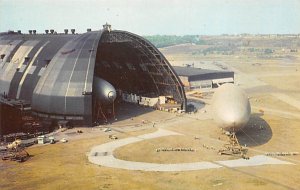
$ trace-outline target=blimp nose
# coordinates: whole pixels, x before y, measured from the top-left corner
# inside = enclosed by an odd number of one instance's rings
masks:
[[[248,122],[249,116],[249,111],[247,109],[247,107],[243,109],[239,108],[240,109],[233,109],[232,112],[226,113],[229,115],[223,119],[226,120],[224,121],[228,127],[229,128],[236,130],[240,129],[242,127]]]
[[[212,104],[214,113],[214,119],[219,126],[227,131],[237,131],[243,128],[247,123],[249,119],[251,113],[251,109],[250,104],[248,98],[244,92],[240,89],[232,84],[224,84],[218,88],[215,92],[213,99],[213,103]]]
[[[115,91],[111,91],[107,94],[109,95],[107,96],[109,100],[114,101],[116,98],[116,92]]]
[[[240,117],[236,117],[233,119],[229,120],[228,124],[230,125],[228,126],[235,127],[239,127],[243,124],[241,123],[244,123],[244,120]]]
[[[103,79],[98,77],[95,77],[94,80],[93,88],[95,96],[102,104],[109,104],[113,102],[116,98],[117,96],[115,88],[110,83]]]
[[[244,117],[244,113],[243,115],[242,111],[238,110],[233,110],[236,111],[232,113],[229,120],[232,124],[237,124],[242,122]]]

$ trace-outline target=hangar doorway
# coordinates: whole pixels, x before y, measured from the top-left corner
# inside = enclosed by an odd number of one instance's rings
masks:
[[[179,109],[185,109],[186,100],[183,87],[181,82],[168,62],[162,54],[150,43],[146,40],[138,36],[128,32],[120,31],[103,31],[97,50],[95,69],[94,76],[104,79],[113,85],[117,92],[117,98],[115,102],[115,106],[119,106],[124,99],[124,95],[128,95],[134,100],[133,102],[138,103],[142,101],[142,97],[152,98],[167,97],[172,98],[177,105],[179,105]],[[95,103],[95,98],[93,98],[93,120],[95,121],[99,115]],[[106,114],[110,115],[112,107],[105,107],[103,109]]]

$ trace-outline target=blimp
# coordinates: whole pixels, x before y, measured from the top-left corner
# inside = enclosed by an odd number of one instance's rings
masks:
[[[212,103],[213,118],[217,125],[224,130],[230,132],[237,132],[241,130],[245,127],[249,120],[251,112],[251,107],[247,96],[245,91],[231,83],[227,83],[220,86],[215,92],[213,96]]]

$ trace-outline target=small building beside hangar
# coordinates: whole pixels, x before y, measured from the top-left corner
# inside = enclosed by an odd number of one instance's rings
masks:
[[[191,67],[187,67],[173,66],[174,69],[177,74],[181,80],[184,86],[185,90],[204,89],[216,88],[220,85],[224,83],[234,83],[234,73],[233,71],[221,70],[212,70],[197,68]]]

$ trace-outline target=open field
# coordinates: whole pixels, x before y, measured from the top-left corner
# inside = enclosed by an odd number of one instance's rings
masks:
[[[107,133],[100,132],[94,137],[70,140],[70,143],[31,147],[27,150],[33,157],[25,163],[1,162],[1,189],[130,189],[159,189],[163,187],[167,189],[197,189],[201,188],[210,189],[220,188],[225,189],[268,189],[299,189],[298,181],[300,156],[286,157],[278,157],[297,165],[269,165],[252,167],[224,168],[185,172],[144,172],[110,168],[93,165],[87,161],[86,155],[92,146],[110,141]],[[178,118],[174,120],[169,120],[165,123],[167,127],[158,126],[184,134],[181,138],[167,137],[145,141],[123,147],[115,152],[117,157],[128,160],[148,162],[165,163],[192,162],[205,160],[212,161],[232,159],[228,156],[222,157],[216,154],[216,150],[203,149],[202,144],[213,145],[217,148],[222,145],[217,138],[221,135],[221,142],[226,139],[214,125],[211,120],[198,121],[190,118],[184,118],[185,124],[180,123],[172,127]],[[250,148],[250,155],[261,154],[274,151],[298,151],[300,148],[298,135],[300,134],[299,128],[300,120],[281,118],[277,116],[265,115],[260,121],[271,125],[262,131],[257,128],[244,130],[251,138],[239,133],[240,143],[247,143]],[[120,138],[130,137],[152,132],[157,129],[150,126],[145,126],[135,132],[113,132]],[[191,147],[197,149],[197,152],[165,152],[157,153],[154,148],[165,147]],[[160,115],[159,111],[150,114]],[[126,131],[126,128],[119,127],[120,130]],[[195,140],[195,133],[199,139]],[[250,139],[255,139],[254,143]],[[167,126],[169,121],[171,125]],[[258,120],[250,120],[255,122]]]
[[[102,126],[111,128],[112,132],[104,132],[101,127],[89,128],[80,128],[84,133],[76,134],[76,128],[55,134],[57,138],[68,138],[69,142],[42,146],[36,145],[27,149],[32,157],[24,163],[18,163],[0,161],[0,189],[119,189],[179,189],[246,189],[266,190],[300,189],[299,179],[300,173],[300,155],[294,156],[276,156],[278,160],[290,161],[291,165],[269,165],[211,169],[179,172],[168,172],[129,170],[105,167],[92,164],[88,160],[87,155],[94,146],[113,141],[107,137],[112,133],[120,139],[156,132],[159,128],[183,134],[179,136],[168,136],[144,140],[117,148],[113,153],[116,158],[130,161],[168,164],[173,163],[189,163],[203,161],[208,161],[214,163],[221,160],[232,160],[237,158],[230,156],[221,156],[216,153],[227,142],[227,138],[215,125],[211,118],[209,98],[197,100],[206,103],[196,114],[179,115],[128,105],[118,110],[120,114],[117,121],[110,125]],[[300,85],[300,52],[285,52],[276,46],[279,53],[263,59],[252,52],[236,52],[232,55],[225,55],[214,53],[204,55],[198,52],[212,46],[190,45],[185,45],[165,48],[161,51],[173,65],[190,64],[194,62],[196,66],[207,68],[218,68],[220,64],[235,72],[236,83],[247,91],[252,107],[252,114],[248,125],[237,136],[242,145],[246,144],[249,149],[249,156],[262,155],[268,152],[300,152]],[[173,147],[192,148],[195,152],[156,152],[157,148]],[[262,48],[258,40],[254,40],[253,48]],[[208,149],[203,147],[203,144],[214,148]]]

